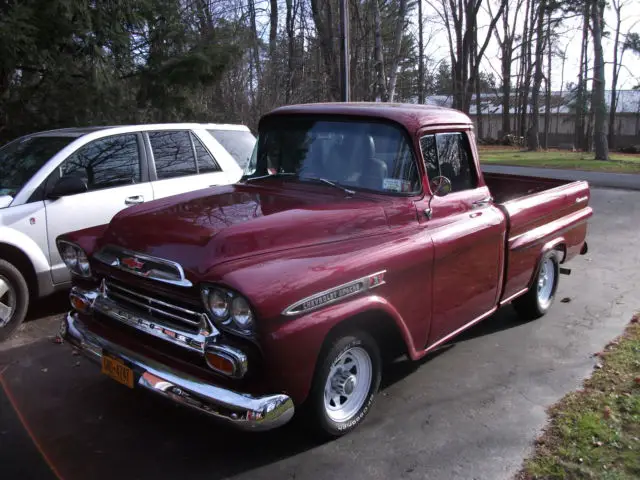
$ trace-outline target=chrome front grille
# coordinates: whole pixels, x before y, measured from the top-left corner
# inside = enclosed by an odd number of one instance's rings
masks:
[[[131,311],[144,314],[147,317],[157,320],[158,322],[181,328],[191,332],[197,333],[207,325],[205,313],[197,311],[146,295],[140,292],[111,281],[105,281],[104,288],[104,295],[108,298]]]

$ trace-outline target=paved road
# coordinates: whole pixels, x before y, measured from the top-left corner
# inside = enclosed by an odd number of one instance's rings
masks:
[[[21,412],[44,451],[66,480],[122,478],[157,479],[191,478],[282,479],[388,479],[392,478],[467,479],[511,479],[546,420],[545,408],[581,382],[595,364],[591,355],[617,335],[640,304],[640,192],[594,189],[592,203],[596,212],[589,231],[590,253],[572,262],[573,275],[562,277],[558,295],[570,299],[569,303],[556,303],[549,315],[532,323],[519,323],[511,307],[505,308],[457,340],[451,348],[414,366],[400,362],[387,371],[385,385],[367,421],[352,435],[320,446],[307,440],[304,424],[295,423],[278,431],[249,435],[224,429],[202,417],[136,391],[129,390],[100,375],[95,367],[47,339],[28,344],[28,334],[0,352],[0,364],[5,363],[4,379]],[[9,458],[0,446],[0,465],[20,463],[24,469],[31,468],[29,452]],[[51,318],[29,322],[53,333],[56,324]],[[52,306],[62,311],[63,303]]]
[[[640,190],[640,174],[630,174],[610,173],[586,171],[541,168],[488,164],[482,164],[482,170],[486,172],[530,176],[554,178],[565,180],[585,180],[589,182],[591,186],[626,189],[631,190]]]

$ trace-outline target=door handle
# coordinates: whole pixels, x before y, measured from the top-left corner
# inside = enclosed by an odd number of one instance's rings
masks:
[[[485,206],[489,204],[493,201],[493,198],[490,196],[483,198],[483,199],[472,202],[472,208],[479,208]]]
[[[132,196],[125,198],[125,204],[128,205],[136,205],[144,202],[144,196],[140,195],[135,195],[137,196]]]

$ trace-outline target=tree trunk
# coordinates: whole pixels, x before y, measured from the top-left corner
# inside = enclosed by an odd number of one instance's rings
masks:
[[[330,100],[338,100],[340,96],[340,83],[339,74],[337,66],[337,58],[335,50],[333,13],[331,7],[331,1],[327,0],[310,0],[312,10],[312,14],[316,28],[317,36],[325,68],[325,73],[328,78],[329,88],[328,95]]]
[[[552,59],[551,36],[551,10],[549,9],[547,16],[547,32],[546,36],[547,46],[547,69],[546,88],[545,111],[545,120],[543,142],[543,149],[549,149],[549,136],[551,116],[551,95]]]
[[[528,146],[529,150],[537,150],[540,148],[539,141],[539,119],[540,115],[539,108],[539,98],[541,86],[543,78],[543,63],[544,37],[543,33],[546,5],[546,0],[540,0],[538,6],[536,32],[535,63],[534,80],[534,84],[532,92],[531,121],[531,125],[528,132]]]
[[[397,73],[400,57],[402,38],[405,23],[407,4],[407,0],[399,0],[399,7],[398,16],[396,22],[394,45],[394,50],[391,63],[391,67],[389,79],[388,96],[388,101],[393,103],[395,96],[397,77]]]
[[[287,61],[287,85],[285,95],[285,103],[287,104],[291,103],[291,99],[293,90],[294,64],[294,46],[295,36],[294,19],[295,17],[293,9],[293,0],[286,0],[286,28],[288,52]]]
[[[561,79],[561,83],[559,96],[559,100],[556,113],[556,125],[555,132],[557,136],[559,132],[560,116],[560,110],[563,99],[564,76],[566,59],[567,59],[567,52],[569,44],[568,43],[562,56]]]
[[[609,117],[608,132],[608,147],[613,150],[615,147],[615,124],[617,105],[617,86],[619,71],[619,61],[618,56],[620,36],[622,0],[614,0],[613,4],[616,15],[616,27],[614,45],[612,71],[612,79]]]
[[[586,150],[584,137],[585,121],[585,93],[587,52],[589,29],[589,16],[590,4],[586,1],[584,5],[583,20],[582,43],[580,62],[580,69],[577,89],[576,102],[575,125],[575,132],[574,136],[576,149],[581,149]]]
[[[594,136],[595,160],[608,160],[609,158],[607,139],[605,128],[606,118],[607,114],[604,95],[605,89],[604,60],[602,42],[602,29],[604,22],[604,13],[605,3],[601,0],[594,0],[591,13],[592,23],[592,32],[594,52],[593,80],[592,95],[592,102],[594,114]]]
[[[377,75],[377,86],[376,101],[387,101],[388,97],[386,87],[386,83],[383,54],[382,33],[381,18],[379,4],[379,0],[373,0],[374,8],[375,41],[375,64]]]
[[[424,94],[424,42],[422,6],[422,0],[418,0],[418,24],[419,34],[418,71],[418,104],[424,104],[425,99]]]
[[[275,56],[277,44],[278,17],[278,0],[270,0],[270,22],[269,45],[269,53],[272,63]]]

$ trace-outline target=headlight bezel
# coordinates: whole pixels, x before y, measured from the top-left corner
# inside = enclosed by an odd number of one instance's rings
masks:
[[[242,336],[246,338],[252,338],[256,336],[257,332],[257,326],[255,320],[255,312],[250,302],[247,297],[231,289],[215,285],[204,285],[201,289],[202,300],[207,314],[214,324],[217,327],[224,331]],[[219,295],[228,300],[225,315],[216,315],[211,307],[210,298],[215,294]],[[243,301],[249,313],[250,319],[243,326],[243,322],[237,320],[233,312],[233,305]]]
[[[60,256],[65,265],[73,275],[75,275],[81,278],[92,278],[92,273],[88,254],[82,247],[72,242],[64,240],[58,240],[57,245]],[[73,257],[68,257],[65,253],[69,253],[69,249],[74,254]]]

